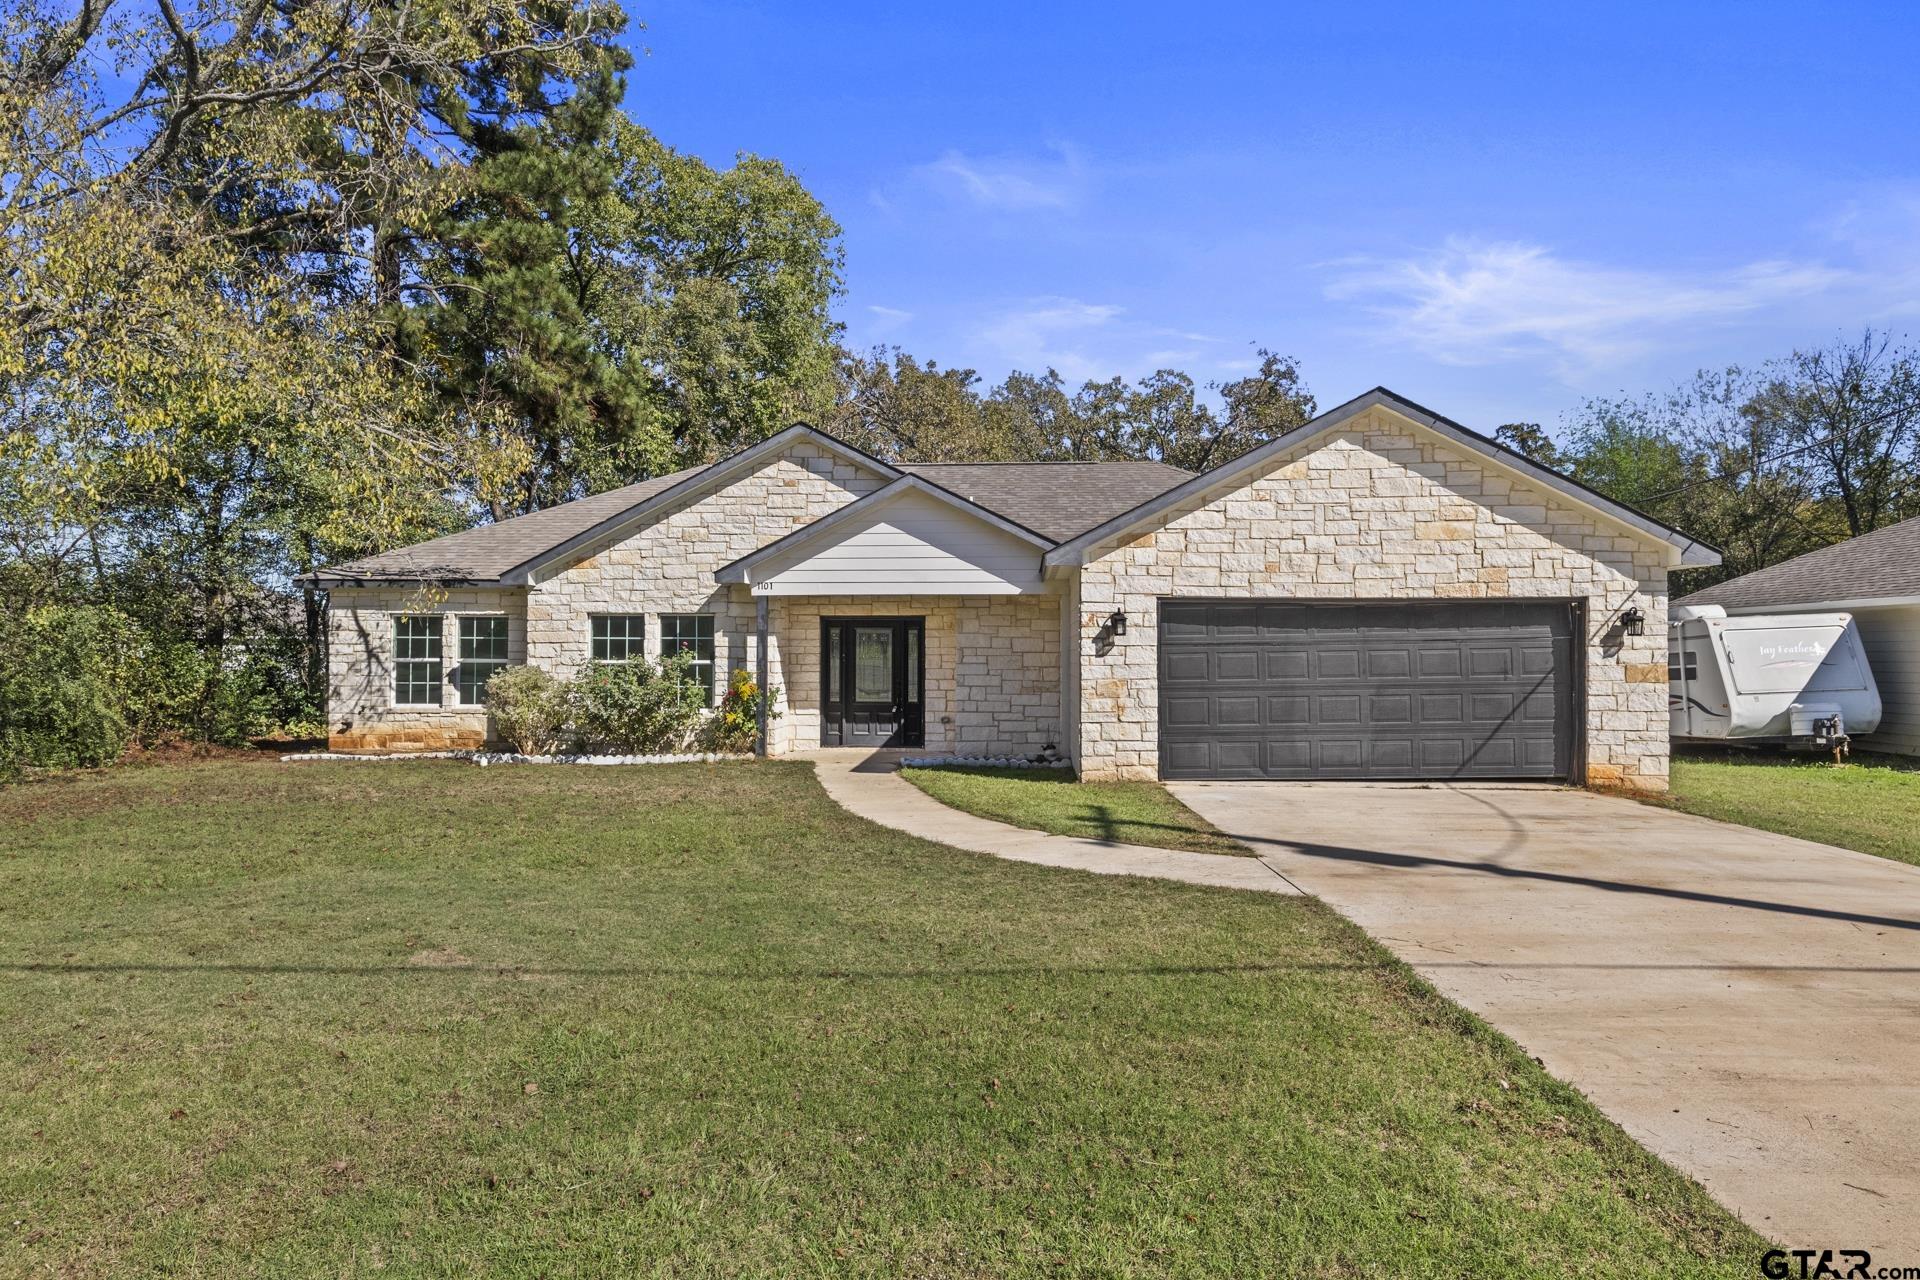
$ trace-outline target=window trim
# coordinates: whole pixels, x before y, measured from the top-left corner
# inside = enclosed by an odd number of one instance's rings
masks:
[[[389,706],[414,710],[442,710],[446,709],[445,614],[438,612],[394,612],[389,615],[388,653],[391,669],[388,685]],[[433,623],[433,635],[408,639],[432,639],[438,652],[434,658],[402,658],[399,652],[401,623],[426,619]],[[418,685],[432,687],[438,696],[432,701],[407,701],[401,697],[401,671],[402,667],[430,666],[438,669],[437,679],[431,681],[409,680],[403,682],[410,687]]]
[[[660,638],[659,654],[663,660],[682,650],[668,646],[706,643],[707,656],[701,659],[697,646],[693,651],[695,669],[704,667],[705,706],[715,706],[718,660],[718,636],[717,617],[712,613],[664,613],[658,615]],[[669,623],[689,620],[697,623],[704,622],[706,634],[701,635],[696,624],[696,634],[689,638],[669,635]]]
[[[462,675],[470,663],[491,668],[487,680],[511,664],[512,642],[512,616],[504,611],[476,611],[455,613],[455,660],[453,665],[451,682],[455,688],[454,707],[464,709],[482,708],[486,706],[484,680],[477,691],[480,695],[476,700],[468,701]],[[469,659],[460,652],[468,637],[464,635],[465,623],[470,620],[484,620],[499,620],[503,626],[502,640],[505,653],[501,658]]]
[[[647,615],[643,613],[589,612],[588,616],[588,663],[596,665],[624,665],[646,657]],[[617,658],[595,656],[596,640],[604,639],[610,642],[613,637],[595,637],[594,630],[596,623],[615,618],[626,619],[629,623],[629,634],[620,638],[626,646],[626,656]],[[638,622],[638,636],[634,635],[631,624]]]

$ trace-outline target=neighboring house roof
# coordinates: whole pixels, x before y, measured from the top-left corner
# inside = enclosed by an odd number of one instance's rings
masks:
[[[1680,565],[1703,566],[1720,563],[1719,551],[1647,515],[1538,464],[1526,456],[1379,386],[1305,423],[1212,470],[1205,472],[1063,542],[1045,557],[1049,567],[1085,564],[1102,544],[1158,525],[1184,504],[1244,484],[1263,473],[1277,458],[1313,437],[1336,428],[1376,406],[1385,407],[1456,444],[1569,499],[1675,548]]]
[[[1110,462],[974,463],[902,463],[901,470],[926,478],[946,490],[1056,542],[1069,539],[1192,478],[1192,473],[1153,460]]]
[[[1871,601],[1920,600],[1920,518],[1913,518],[1712,586],[1676,602],[1680,605],[1717,605],[1731,609],[1813,605],[1841,607]]]

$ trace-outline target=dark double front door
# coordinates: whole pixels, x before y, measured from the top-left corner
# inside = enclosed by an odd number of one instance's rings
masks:
[[[823,619],[822,744],[830,746],[919,747],[925,743],[924,696],[924,620],[920,618]]]

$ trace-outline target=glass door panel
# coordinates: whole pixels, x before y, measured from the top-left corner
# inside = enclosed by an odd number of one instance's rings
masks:
[[[856,627],[854,631],[854,701],[868,705],[884,704],[890,708],[894,703],[894,627]]]

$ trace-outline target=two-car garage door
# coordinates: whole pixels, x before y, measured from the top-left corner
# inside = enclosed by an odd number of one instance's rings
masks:
[[[1569,602],[1342,602],[1162,600],[1159,619],[1160,769],[1163,778],[1366,779],[1565,778],[1572,770],[1575,682],[1573,608]]]

